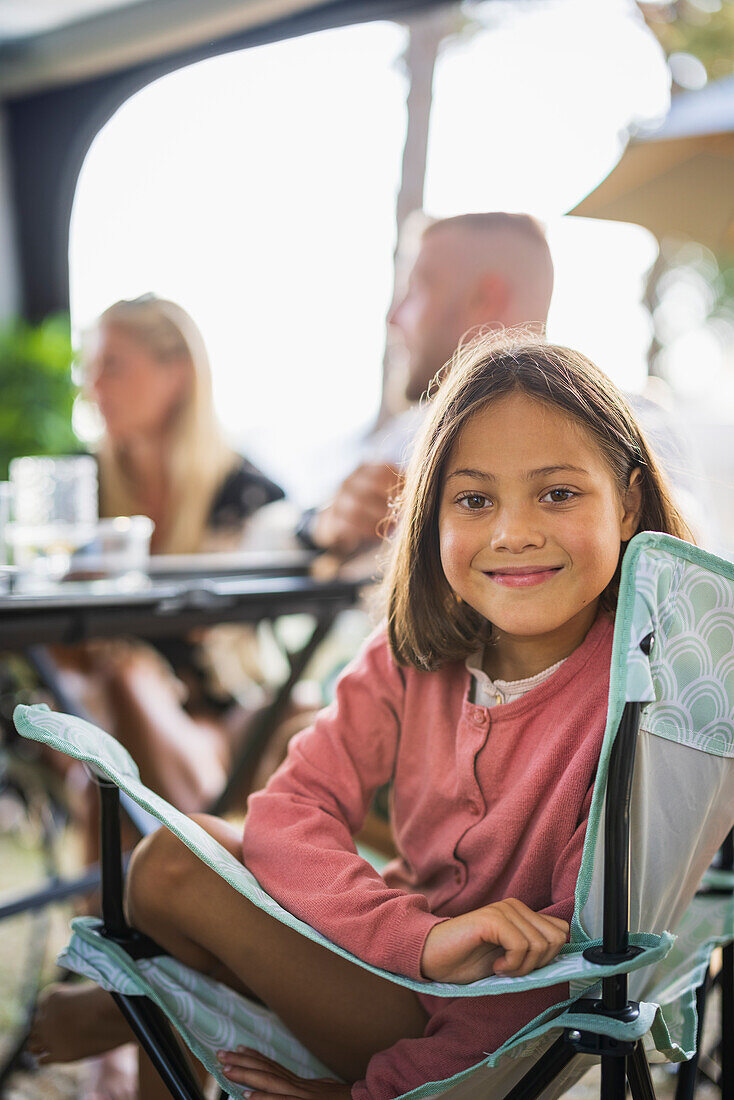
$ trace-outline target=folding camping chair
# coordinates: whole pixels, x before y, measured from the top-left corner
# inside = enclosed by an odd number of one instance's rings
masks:
[[[729,894],[695,897],[698,885],[734,821],[734,566],[668,536],[646,532],[633,539],[624,558],[614,638],[607,722],[577,886],[570,941],[551,964],[520,978],[493,976],[467,986],[417,982],[382,971],[374,971],[404,986],[447,997],[491,995],[569,982],[570,998],[541,1014],[475,1066],[445,1081],[427,1083],[407,1094],[412,1098],[444,1094],[455,1100],[477,1095],[527,1100],[557,1096],[595,1060],[602,1059],[602,1097],[623,1100],[627,1077],[635,1100],[654,1096],[643,1039],[654,1057],[680,1062],[693,1056],[696,1045],[695,993],[714,947],[734,940],[734,898]],[[116,802],[120,787],[166,825],[237,890],[275,918],[366,969],[375,969],[328,941],[269,898],[246,868],[196,825],[141,784],[134,762],[119,744],[91,725],[37,706],[16,709],[17,730],[88,763],[101,780],[104,858],[103,919],[77,918],[61,963],[110,989],[173,1094],[183,1100],[200,1100],[202,1094],[166,1022],[171,1020],[191,1050],[228,1093],[233,1087],[222,1075],[214,1051],[245,1043],[306,1077],[328,1073],[268,1011],[166,956],[124,924]]]

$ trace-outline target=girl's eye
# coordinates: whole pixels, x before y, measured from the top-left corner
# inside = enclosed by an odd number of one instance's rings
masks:
[[[547,492],[541,499],[541,501],[547,501],[551,503],[566,503],[577,495],[572,490],[565,488],[556,488]]]
[[[480,493],[467,493],[458,498],[458,502],[470,510],[481,510],[488,504],[488,498],[484,495]]]

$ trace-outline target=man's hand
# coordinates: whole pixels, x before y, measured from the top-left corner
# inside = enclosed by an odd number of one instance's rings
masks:
[[[307,1079],[301,1078],[254,1050],[241,1046],[234,1051],[218,1051],[217,1056],[222,1065],[222,1070],[227,1079],[242,1089],[244,1093],[260,1100],[273,1097],[282,1100],[329,1100],[349,1100],[352,1091],[349,1086],[332,1079]]]
[[[314,543],[321,548],[345,557],[370,544],[377,542],[379,538],[377,527],[388,515],[390,499],[402,488],[402,477],[394,467],[384,464],[362,464],[341,484],[332,502],[316,514],[310,534]]]
[[[503,976],[524,976],[533,970],[546,965],[557,955],[568,936],[569,924],[559,918],[537,914],[517,899],[506,899],[435,925],[425,941],[421,963],[422,975],[429,980],[465,984],[495,974]]]

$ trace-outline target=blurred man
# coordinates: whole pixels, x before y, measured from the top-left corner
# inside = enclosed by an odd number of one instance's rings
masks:
[[[424,408],[416,404],[440,369],[450,360],[460,341],[484,330],[526,325],[544,330],[553,287],[553,266],[545,236],[538,222],[526,215],[495,212],[463,215],[429,223],[423,231],[418,254],[410,273],[404,295],[393,305],[387,321],[399,333],[406,356],[405,396],[413,406],[383,426],[368,442],[365,459],[340,486],[330,504],[304,515],[298,535],[308,544],[344,558],[378,541],[377,527],[388,512],[390,496],[395,492],[411,441],[421,421]]]

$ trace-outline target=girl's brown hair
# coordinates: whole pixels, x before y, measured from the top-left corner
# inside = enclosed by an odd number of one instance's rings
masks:
[[[625,399],[609,378],[586,357],[568,348],[552,345],[526,329],[483,336],[458,350],[432,406],[412,456],[398,510],[399,517],[384,585],[387,606],[389,639],[396,661],[430,671],[447,661],[465,658],[490,636],[491,625],[469,605],[457,600],[444,575],[440,560],[438,518],[442,479],[447,459],[464,425],[480,410],[514,392],[524,393],[567,414],[593,436],[604,455],[621,495],[627,492],[632,471],[640,469],[641,501],[638,529],[664,532],[692,542],[691,531],[673,503],[666,482]],[[616,605],[621,561],[626,545],[621,545],[619,567],[601,599],[601,607],[612,612]]]

